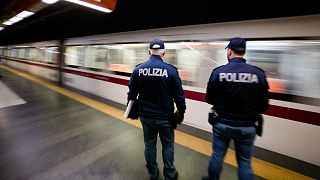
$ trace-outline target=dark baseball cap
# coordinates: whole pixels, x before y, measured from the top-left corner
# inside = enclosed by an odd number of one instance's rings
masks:
[[[230,41],[228,45],[227,45],[225,49],[229,48],[229,49],[240,52],[244,52],[246,49],[246,40],[243,38],[239,37],[235,37],[231,39],[230,40]]]
[[[164,49],[165,48],[164,43],[162,40],[158,39],[155,39],[151,41],[150,44],[149,48],[152,49]]]

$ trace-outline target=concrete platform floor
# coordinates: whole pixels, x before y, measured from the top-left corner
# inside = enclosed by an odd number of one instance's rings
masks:
[[[148,179],[143,152],[143,134],[138,121],[129,121],[122,118],[123,112],[111,106],[81,96],[32,76],[27,75],[18,71],[8,69],[3,71],[2,83],[27,103],[0,108],[0,179],[8,180],[15,179],[93,179],[97,180],[104,179],[118,180],[125,179]],[[206,174],[211,147],[211,143],[180,132],[176,130],[175,159],[175,164],[179,173],[179,179],[196,180]],[[302,179],[311,179],[302,175],[254,158],[254,165],[255,173],[262,175],[255,178],[257,179]],[[225,161],[221,179],[237,179],[234,157],[230,158],[231,150]],[[158,160],[159,168],[162,169],[161,146],[158,141]],[[162,175],[159,179],[164,179]]]

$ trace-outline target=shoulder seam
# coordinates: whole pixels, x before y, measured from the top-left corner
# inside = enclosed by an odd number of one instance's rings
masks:
[[[219,66],[213,69],[213,71],[214,71],[221,68],[225,66],[226,65],[223,65]]]

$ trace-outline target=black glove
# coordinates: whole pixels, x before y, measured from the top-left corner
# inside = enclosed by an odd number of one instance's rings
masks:
[[[184,118],[184,111],[183,113],[178,111],[177,110],[174,114],[174,120],[173,124],[174,130],[177,126],[177,124],[181,124]]]
[[[184,118],[184,112],[179,111],[175,112],[178,114],[177,124],[181,124],[183,122]]]

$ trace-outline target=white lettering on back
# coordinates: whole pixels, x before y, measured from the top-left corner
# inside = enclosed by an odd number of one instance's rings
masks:
[[[164,77],[168,77],[168,73],[166,69],[154,68],[142,68],[144,69],[139,69],[139,76],[153,76]]]
[[[258,78],[256,74],[246,73],[219,73],[219,81],[221,82],[225,81],[230,82],[234,82],[251,83],[259,83],[259,82]]]

